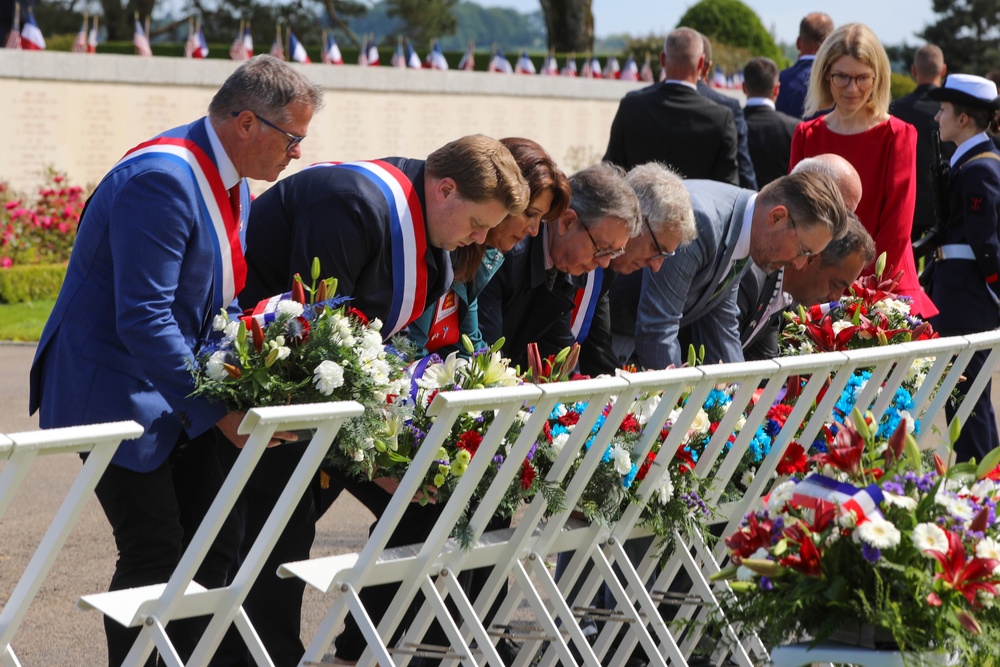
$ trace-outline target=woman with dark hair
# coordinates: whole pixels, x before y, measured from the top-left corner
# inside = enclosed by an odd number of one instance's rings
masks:
[[[902,271],[898,292],[911,299],[911,312],[929,318],[938,311],[919,285],[911,243],[911,234],[916,193],[916,128],[888,114],[891,68],[886,52],[871,29],[859,22],[838,27],[822,44],[812,68],[805,109],[807,118],[829,108],[829,113],[798,125],[792,139],[790,170],[802,159],[828,153],[840,154],[854,166],[862,180],[863,194],[856,213],[875,241],[877,254],[885,253],[892,274]],[[863,273],[873,272],[870,265]]]
[[[469,335],[475,349],[486,347],[479,330],[477,297],[502,264],[504,254],[526,237],[536,237],[544,220],[556,219],[563,214],[569,205],[571,191],[567,177],[538,143],[526,138],[505,138],[500,140],[510,151],[529,185],[530,199],[527,209],[521,214],[508,216],[498,225],[489,230],[485,243],[460,247],[451,253],[455,274],[453,288],[407,328],[407,336],[418,348],[418,354],[437,352],[443,355],[455,350],[465,353],[460,342],[461,334]]]
[[[988,331],[1000,327],[1000,241],[998,237],[1000,202],[1000,153],[986,132],[1000,130],[1000,100],[995,83],[983,77],[952,73],[942,87],[931,90],[928,96],[942,104],[934,119],[939,123],[941,140],[954,143],[957,148],[951,160],[951,180],[948,215],[932,272],[931,296],[941,313],[931,321],[936,330],[946,336]],[[986,453],[1000,445],[991,395],[991,382],[987,382],[954,447],[958,461],[981,460]],[[964,396],[975,380],[987,356],[987,349],[974,354],[957,389]],[[947,402],[946,411],[949,421],[954,417],[952,402]]]

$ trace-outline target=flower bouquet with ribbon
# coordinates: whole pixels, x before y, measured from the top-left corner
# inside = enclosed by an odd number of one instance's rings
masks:
[[[803,640],[821,641],[836,638],[846,620],[857,636],[857,628],[868,626],[891,638],[891,648],[912,653],[938,653],[959,658],[958,664],[986,664],[987,657],[1000,658],[1000,608],[994,604],[1000,588],[1000,529],[995,511],[1000,489],[989,476],[1000,459],[999,449],[980,462],[948,466],[935,455],[933,466],[927,466],[902,421],[887,439],[880,436],[874,420],[855,409],[826,451],[810,457],[804,471],[772,489],[761,509],[746,515],[738,530],[724,538],[732,561],[715,579],[729,579],[734,598],[726,603],[726,617],[758,633],[768,646]],[[953,423],[951,437],[958,437]]]
[[[336,279],[319,280],[320,268],[318,260],[313,260],[311,285],[307,288],[297,273],[291,291],[265,300],[236,320],[224,312],[216,316],[213,325],[216,335],[203,344],[192,368],[195,384],[194,394],[222,402],[235,411],[255,407],[346,400],[356,400],[365,406],[365,414],[345,422],[326,460],[350,473],[370,478],[379,463],[380,453],[387,451],[395,438],[392,399],[408,386],[403,373],[405,362],[398,351],[382,344],[381,321],[371,320],[350,305],[350,297],[336,297]]]

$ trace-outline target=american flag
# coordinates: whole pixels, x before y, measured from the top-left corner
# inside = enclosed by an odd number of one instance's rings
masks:
[[[553,52],[550,51],[545,60],[540,71],[541,75],[557,76],[559,73],[559,67]]]
[[[134,22],[134,29],[133,42],[139,56],[153,56],[148,38],[138,18],[136,18]]]
[[[312,63],[304,47],[289,29],[289,50],[291,59],[296,62],[303,63]]]
[[[566,63],[560,72],[560,76],[573,77],[578,77],[578,72],[575,57],[575,53],[567,59]]]
[[[327,64],[343,64],[343,59],[336,41],[331,32],[326,34],[325,46],[323,54],[323,62]]]
[[[77,34],[70,50],[75,53],[88,53],[87,40],[88,16],[85,14],[83,18],[83,22],[80,30]]]
[[[21,49],[21,36],[16,18],[6,40],[5,45],[5,49]]]
[[[24,25],[21,30],[21,48],[24,50],[45,50],[46,46],[44,37],[32,13],[29,11]]]
[[[639,78],[641,81],[648,82],[654,82],[654,77],[649,54],[647,53],[642,67],[640,71]]]
[[[406,68],[406,58],[403,46],[402,39],[400,38],[397,43],[397,47],[390,59],[390,66],[396,68]]]
[[[285,60],[285,55],[282,41],[280,24],[276,24],[276,37],[269,51],[270,55],[281,60]]]
[[[475,65],[474,44],[471,40],[468,44],[466,52],[463,55],[458,65],[458,69],[461,71],[475,71]]]
[[[610,55],[607,60],[604,70],[605,78],[610,79],[619,79],[621,72],[620,66],[617,59],[614,55]]]
[[[522,51],[515,67],[515,73],[524,74],[536,74],[536,69],[532,61],[528,56],[526,52]]]
[[[491,59],[488,67],[488,71],[493,72],[507,73],[509,74],[513,73],[513,69],[510,63],[503,54],[502,50],[498,49]]]
[[[431,69],[440,70],[448,70],[449,66],[446,58],[441,50],[439,43],[435,41],[433,46],[425,61]]]
[[[631,55],[630,55],[620,73],[620,80],[627,81],[639,81],[639,72],[637,64]]]

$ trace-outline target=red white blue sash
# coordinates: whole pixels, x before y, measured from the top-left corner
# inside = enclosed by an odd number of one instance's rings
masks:
[[[275,320],[277,316],[277,309],[279,302],[291,299],[291,292],[285,292],[285,293],[261,300],[251,311],[245,313],[240,319],[244,321],[249,329],[251,320],[257,320],[261,327],[265,327]]]
[[[578,289],[574,301],[574,307],[571,318],[571,329],[574,339],[578,343],[583,343],[587,337],[592,323],[595,310],[600,296],[603,277],[603,268],[599,267],[586,274],[586,285]]]
[[[346,163],[322,163],[311,165],[311,168],[322,167],[343,168],[365,175],[380,189],[389,204],[393,279],[393,293],[390,314],[383,330],[384,339],[390,337],[418,318],[425,310],[428,282],[426,229],[421,205],[415,188],[404,173],[388,162],[377,160]]]
[[[177,137],[156,137],[129,150],[117,164],[115,170],[139,160],[153,158],[169,160],[186,167],[196,187],[203,220],[210,223],[216,259],[214,289],[214,311],[224,308],[230,304],[245,284],[247,271],[240,234],[240,220],[235,218],[228,192],[224,186],[216,165],[200,146],[188,139]]]
[[[841,513],[854,512],[858,526],[872,518],[883,518],[878,508],[884,497],[878,485],[873,484],[861,490],[853,486],[816,473],[813,473],[797,483],[791,500],[792,504],[807,504],[806,499],[819,499],[838,503]]]

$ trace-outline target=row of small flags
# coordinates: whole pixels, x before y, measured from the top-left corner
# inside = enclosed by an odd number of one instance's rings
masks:
[[[640,68],[631,55],[621,67],[614,55],[609,56],[603,68],[596,56],[584,56],[582,67],[578,69],[576,55],[572,53],[561,68],[552,52],[548,54],[539,71],[524,50],[513,66],[500,49],[495,49],[487,68],[489,72],[541,75],[652,82],[654,78],[649,54]],[[391,67],[446,70],[450,67],[436,40],[426,58],[422,61],[411,44],[400,39],[390,62]],[[19,4],[15,4],[15,21],[4,47],[9,49],[42,50],[46,48],[44,37],[30,10],[23,26],[19,27]],[[302,63],[311,62],[304,46],[288,27],[287,42],[283,42],[281,28],[279,24],[269,54],[284,60],[286,43],[289,59]],[[94,16],[91,24],[86,13],[72,46],[72,52],[95,53],[98,42],[98,17]],[[199,20],[191,19],[184,51],[186,57],[202,59],[208,57],[209,49]],[[246,61],[255,54],[249,23],[241,21],[240,29],[229,50],[230,57],[237,61]],[[139,56],[153,56],[149,40],[149,17],[144,26],[135,13],[133,43]],[[323,50],[322,59],[325,64],[343,65],[343,58],[332,32],[324,30],[322,36]],[[368,35],[359,51],[358,66],[378,66],[380,61],[374,35]],[[739,72],[727,77],[721,68],[716,68],[712,82],[713,87],[737,89],[743,85],[743,75]],[[459,70],[471,71],[475,69],[474,43],[470,42],[458,65]],[[662,70],[660,80],[664,78]]]

